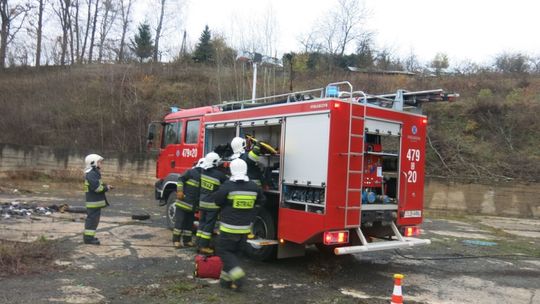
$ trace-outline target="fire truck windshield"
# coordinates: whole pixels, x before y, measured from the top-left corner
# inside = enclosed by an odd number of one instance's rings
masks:
[[[170,122],[172,123],[167,123],[164,127],[164,133],[161,148],[165,148],[167,145],[174,144],[178,144],[180,143],[181,131],[181,122]]]

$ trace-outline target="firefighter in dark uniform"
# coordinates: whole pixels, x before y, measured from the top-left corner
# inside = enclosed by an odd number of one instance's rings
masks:
[[[83,238],[84,244],[100,245],[100,241],[95,236],[97,227],[100,221],[101,209],[109,205],[105,195],[107,191],[114,188],[110,185],[104,184],[101,179],[100,167],[104,158],[96,154],[91,154],[85,157],[85,180],[84,187],[86,202],[87,217],[85,221],[85,228]]]
[[[261,148],[259,142],[252,137],[253,147],[247,154],[245,150],[246,146],[246,139],[239,137],[235,137],[231,142],[231,147],[233,151],[232,160],[239,158],[245,161],[247,165],[247,175],[251,181],[255,182],[260,188],[262,185],[262,173],[260,168],[258,162],[261,152]]]
[[[200,179],[204,158],[201,158],[193,168],[186,171],[179,179],[177,185],[177,199],[175,203],[175,225],[172,238],[173,244],[176,248],[189,247],[193,247],[194,245],[192,241],[192,230],[194,219],[194,211],[198,208],[199,196]]]
[[[248,167],[245,161],[237,159],[230,163],[231,176],[230,180],[226,181],[213,196],[216,204],[221,208],[220,223],[220,233],[216,245],[216,250],[217,254],[222,260],[224,264],[220,279],[222,287],[235,289],[239,288],[242,284],[245,273],[243,269],[239,266],[239,260],[237,256],[246,242],[247,235],[251,233],[251,225],[257,213],[256,206],[260,206],[264,202],[265,198],[260,187],[250,180],[247,174]]]
[[[219,212],[219,207],[214,202],[211,194],[218,190],[222,183],[227,179],[225,174],[217,168],[220,158],[218,154],[214,152],[211,152],[206,155],[201,174],[200,185],[200,192],[199,207],[200,213],[199,226],[197,232],[197,244],[199,252],[205,254],[213,254],[214,250],[210,247],[210,243]]]

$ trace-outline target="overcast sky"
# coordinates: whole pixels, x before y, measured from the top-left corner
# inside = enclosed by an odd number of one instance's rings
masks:
[[[376,33],[376,46],[389,48],[392,52],[404,57],[414,52],[423,63],[431,60],[437,52],[447,53],[452,63],[469,60],[479,63],[490,63],[497,54],[504,52],[522,52],[534,56],[540,55],[540,40],[537,35],[540,29],[540,1],[530,0],[367,0],[363,1],[371,13],[366,26],[370,30]],[[338,0],[190,0],[185,10],[184,21],[172,22],[186,28],[191,41],[195,43],[206,23],[215,32],[221,32],[227,35],[238,35],[239,25],[245,26],[267,16],[269,8],[273,11],[276,27],[276,43],[278,55],[288,51],[296,51],[302,48],[297,42],[299,37],[308,32],[315,22],[325,14],[331,14]],[[146,8],[135,14],[135,21],[150,11]]]

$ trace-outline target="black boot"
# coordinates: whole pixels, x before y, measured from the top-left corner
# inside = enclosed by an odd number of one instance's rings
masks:
[[[232,289],[232,281],[221,279],[220,280],[220,286],[223,288],[228,289]]]
[[[100,241],[96,238],[85,238],[84,240],[84,244],[96,245],[100,245]]]

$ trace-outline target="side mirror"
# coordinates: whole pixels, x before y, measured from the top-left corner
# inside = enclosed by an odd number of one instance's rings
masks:
[[[158,123],[157,122],[153,122],[148,125],[147,141],[147,149],[149,150],[153,148],[153,141],[156,137],[158,130]]]

